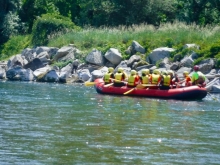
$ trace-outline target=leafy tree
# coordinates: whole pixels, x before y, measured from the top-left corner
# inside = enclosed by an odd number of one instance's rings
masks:
[[[19,15],[22,21],[27,23],[28,29],[29,34],[31,32],[34,21],[35,20],[43,14],[50,13],[59,13],[58,9],[55,5],[53,1],[54,0],[23,0],[23,4],[22,4],[20,12],[19,10]]]
[[[20,25],[20,20],[18,16],[16,11],[19,10],[19,9],[21,5],[21,0],[1,0],[0,3],[0,44],[4,43],[11,35],[17,34],[17,32],[21,29],[22,25],[21,23]]]

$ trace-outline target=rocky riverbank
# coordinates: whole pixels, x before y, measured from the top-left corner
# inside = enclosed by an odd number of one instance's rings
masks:
[[[135,69],[140,73],[142,69],[149,69],[151,71],[157,68],[160,70],[172,70],[176,72],[181,80],[183,71],[193,72],[193,63],[198,57],[196,53],[186,54],[182,60],[176,55],[173,62],[169,61],[171,52],[175,51],[173,48],[161,47],[154,50],[144,59],[142,54],[146,53],[145,49],[136,41],[133,41],[126,51],[125,53],[131,57],[127,60],[123,60],[122,56],[119,50],[111,47],[107,52],[104,53],[94,48],[88,55],[85,55],[72,44],[60,48],[40,46],[32,49],[28,48],[24,49],[21,53],[13,56],[7,61],[0,61],[0,79],[23,81],[55,82],[58,83],[72,83],[89,81],[93,81],[97,78],[101,78],[107,71],[109,67],[114,67],[116,72],[118,67],[122,67],[129,75],[130,69]],[[207,89],[211,92],[220,93],[220,70],[215,68],[215,59],[207,59],[199,62],[200,71],[206,75],[207,79]],[[61,68],[53,64],[56,62],[69,62],[67,65]],[[194,44],[187,44],[182,47],[187,50],[192,47],[199,48],[199,46]],[[85,62],[80,62],[79,57],[85,57]]]

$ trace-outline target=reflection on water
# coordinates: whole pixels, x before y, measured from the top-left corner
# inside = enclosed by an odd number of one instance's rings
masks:
[[[220,99],[220,95],[214,95],[217,99],[214,100],[208,96],[202,101],[187,101],[165,100],[142,98],[111,96],[97,94],[93,88],[87,88],[79,84],[68,85],[62,84],[28,83],[18,82],[0,82],[1,107],[0,108],[0,125],[1,129],[0,138],[0,164],[89,164],[93,163],[108,164],[220,164],[219,153],[220,155],[219,141],[220,123],[219,116],[220,108],[219,103]]]

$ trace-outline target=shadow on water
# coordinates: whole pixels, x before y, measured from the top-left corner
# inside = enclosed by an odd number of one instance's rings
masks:
[[[108,164],[202,164],[217,164],[220,162],[219,153],[220,155],[219,140],[220,122],[219,118],[220,106],[219,105],[220,95],[214,95],[217,99],[213,100],[209,95],[201,101],[190,101],[168,100],[142,98],[111,96],[97,94],[92,87],[85,87],[79,84],[58,84],[11,82],[0,82],[1,105],[0,110],[0,125],[1,129],[0,140],[2,145],[0,147],[0,162],[4,162],[4,164],[89,164],[93,163]]]

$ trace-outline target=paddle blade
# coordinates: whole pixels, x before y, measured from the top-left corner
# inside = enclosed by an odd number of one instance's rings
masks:
[[[108,87],[113,85],[115,83],[112,83],[104,85],[104,87]]]
[[[158,85],[152,84],[139,84],[138,83],[137,88],[142,89],[148,87],[156,86]]]
[[[131,93],[135,88],[132,89],[124,93],[124,95]]]
[[[95,82],[85,82],[84,85],[87,86],[92,86],[96,84]]]

